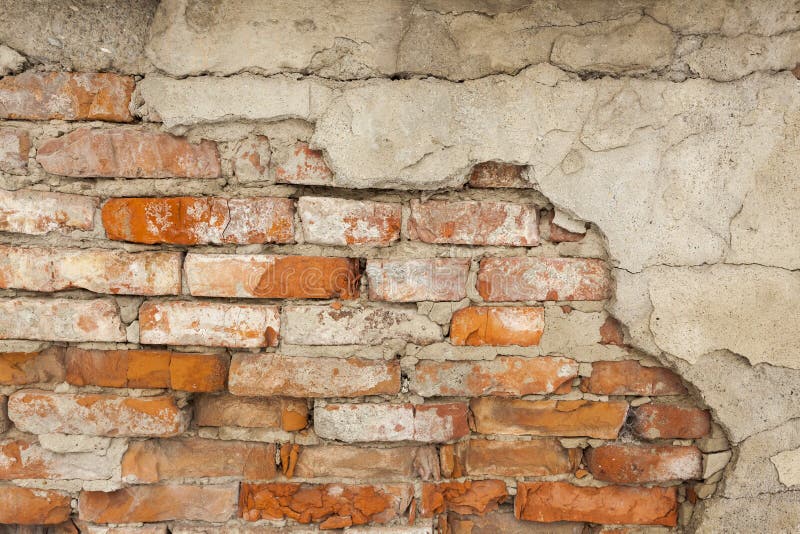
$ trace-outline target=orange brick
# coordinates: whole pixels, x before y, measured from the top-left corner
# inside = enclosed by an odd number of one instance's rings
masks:
[[[409,235],[411,239],[430,243],[501,246],[535,246],[539,244],[538,221],[538,211],[535,206],[504,202],[482,201],[431,201],[423,202],[411,200],[411,215],[408,222]]]
[[[399,240],[401,223],[401,204],[384,203],[333,198],[311,197],[299,197],[297,208],[300,217],[305,241],[316,244],[337,246],[354,245],[373,245],[384,246]]]
[[[63,394],[37,390],[20,390],[9,396],[8,407],[9,417],[20,431],[36,434],[57,433],[105,436],[146,436],[169,437],[183,432],[187,426],[187,417],[177,405],[174,398],[169,396],[159,396],[135,398],[103,394]]]
[[[567,258],[512,257],[514,258],[487,258],[481,261],[477,284],[478,293],[488,301],[592,301],[603,300],[611,296],[611,280],[609,271],[605,262],[595,259]]]
[[[358,296],[359,260],[335,257],[205,254],[188,254],[184,264],[189,291],[193,296],[228,297],[319,299],[339,298],[348,300]]]
[[[568,401],[544,400],[534,401],[485,397],[471,400],[470,405],[478,432],[484,434],[534,435],[543,436],[583,436],[604,439],[616,439],[628,413],[628,403],[619,401],[599,402],[580,400]]]
[[[230,395],[203,395],[196,398],[194,408],[194,421],[198,426],[219,427],[229,426],[235,427],[282,429],[286,431],[301,430],[307,426],[308,412],[306,401],[302,399],[258,398],[239,397]]]
[[[133,118],[129,110],[129,106],[135,83],[133,77],[107,73],[37,72],[30,71],[14,76],[10,76],[0,79],[0,118],[7,119],[36,120],[97,120],[113,122],[131,122]]]
[[[291,519],[301,523],[319,523],[331,525],[334,521],[343,527],[370,523],[385,523],[401,515],[410,503],[414,489],[409,485],[352,485],[334,484],[316,485],[293,483],[252,484],[242,483],[239,501],[239,515],[248,521]]]
[[[669,482],[667,481],[698,479],[702,477],[702,454],[698,448],[690,446],[643,446],[628,444],[612,444],[585,450],[585,461],[589,470],[596,479],[609,482],[627,484]]]
[[[425,479],[438,478],[438,460],[435,446],[403,446],[388,448],[362,447],[349,445],[323,444],[325,445],[300,447],[293,475],[300,478],[318,478],[399,480],[417,477]]]
[[[308,143],[302,142],[297,142],[292,153],[286,160],[277,164],[275,168],[275,176],[277,183],[285,183],[305,185],[331,185],[333,181],[333,175],[324,160],[322,152],[310,149]]]
[[[122,523],[151,522],[175,520],[192,520],[212,522],[223,522],[233,517],[236,511],[236,502],[239,484],[211,485],[195,486],[191,485],[173,484],[174,485],[134,486],[111,492],[89,491],[81,492],[78,503],[79,519],[96,523]]]
[[[65,454],[57,453],[44,448],[35,441],[30,439],[11,439],[0,442],[0,479],[6,480],[29,479],[72,480],[80,479],[85,481],[96,480],[106,480],[113,477],[120,461],[112,455],[101,456],[93,452],[80,452]]]
[[[425,397],[432,396],[479,396],[483,395],[512,396],[552,393],[565,385],[569,386],[578,373],[578,363],[571,359],[560,357],[540,357],[532,358],[508,356],[498,356],[492,361],[421,361],[416,365],[410,386],[414,392]]]
[[[694,439],[704,437],[710,433],[710,416],[708,412],[697,408],[655,404],[647,404],[636,408],[632,411],[634,415],[633,430],[635,434],[646,439]]]
[[[370,300],[401,302],[428,301],[457,301],[466,297],[466,286],[470,262],[469,259],[455,258],[437,258],[433,259],[387,260],[369,259],[366,268]]]
[[[470,480],[462,482],[426,483],[422,487],[422,497],[420,503],[420,516],[427,517],[450,511],[460,514],[476,514],[481,515],[497,509],[508,497],[507,489],[505,483],[500,480]]]
[[[275,448],[273,444],[190,438],[184,439],[135,441],[130,444],[122,460],[122,477],[125,482],[136,484],[147,484],[186,478],[202,478],[231,477],[249,480],[264,480],[274,478],[276,474],[275,455]]]
[[[444,475],[455,477],[467,475],[520,477],[557,475],[573,472],[581,461],[581,448],[565,449],[557,439],[543,438],[526,441],[503,441],[475,439],[453,445],[447,445],[442,448],[443,457],[451,452],[445,452],[445,447],[451,447],[454,460],[458,462],[456,472]]]
[[[271,197],[234,199],[183,197],[165,198],[118,198],[107,201],[102,209],[102,222],[109,239],[149,244],[163,243],[185,245],[212,244],[238,244],[289,243],[294,241],[294,229],[293,225],[294,209],[292,200]]]
[[[207,354],[173,353],[170,362],[170,389],[195,392],[211,392],[223,390],[225,386],[229,363],[228,356],[224,354]]]
[[[450,342],[454,345],[481,346],[485,345],[502,346],[531,346],[538,345],[544,329],[544,309],[540,307],[522,307],[470,306],[456,311],[452,316],[450,330]]]
[[[0,524],[39,525],[52,525],[64,522],[70,517],[70,495],[56,491],[7,486],[0,486]]]
[[[44,142],[37,151],[36,159],[46,172],[58,175],[74,177],[143,178],[215,178],[221,175],[219,154],[215,143],[205,140],[196,145],[183,138],[165,133],[121,128],[109,129],[93,129],[83,128]]]
[[[544,221],[549,227],[549,240],[554,243],[569,242],[579,242],[586,236],[585,232],[581,233],[569,231],[555,224],[553,220],[555,213],[553,210],[549,210],[544,217]]]
[[[581,521],[605,524],[633,524],[675,526],[677,522],[677,488],[608,486],[604,487],[578,487],[565,482],[533,482],[518,484],[515,502],[515,515],[521,519],[547,523],[559,521]]]
[[[24,385],[38,383],[53,383],[62,382],[65,376],[64,349],[60,347],[52,347],[43,351],[25,353],[21,352],[5,353],[0,353],[0,385]]]
[[[294,397],[350,397],[385,394],[390,395],[400,393],[400,366],[397,360],[388,361],[351,358],[332,358],[287,356],[269,353],[265,354],[242,353],[234,355],[231,365],[229,390],[236,395],[264,396],[279,395]]]
[[[685,395],[687,391],[679,376],[668,369],[660,367],[646,367],[633,360],[617,361],[593,362],[591,376],[582,380],[581,390],[587,392],[600,395],[638,395],[647,396],[670,395]]]

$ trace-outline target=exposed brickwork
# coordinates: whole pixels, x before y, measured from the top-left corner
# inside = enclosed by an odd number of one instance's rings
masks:
[[[89,230],[93,228],[93,218],[96,200],[85,196],[27,190],[12,191],[0,190],[0,231],[36,235],[45,234],[52,231]]]
[[[27,169],[28,161],[28,157],[31,146],[30,136],[26,130],[15,128],[0,128],[0,171],[11,173],[22,173]]]
[[[453,315],[450,328],[450,340],[452,344],[457,345],[480,346],[484,345],[501,346],[517,345],[522,346],[538,345],[544,330],[544,309],[535,307],[505,307],[485,306],[483,307],[469,307],[456,311]]]
[[[400,236],[401,220],[401,204],[346,200],[320,197],[302,197],[298,200],[297,207],[301,221],[304,237],[306,242],[324,245],[342,246],[347,245],[387,245],[398,240]]]

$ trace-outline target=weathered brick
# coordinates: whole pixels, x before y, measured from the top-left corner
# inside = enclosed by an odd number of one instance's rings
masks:
[[[369,298],[373,300],[400,302],[431,301],[457,301],[466,297],[466,284],[471,260],[464,258],[435,258],[433,259],[389,260],[372,259],[368,260],[365,272],[368,280]]]
[[[408,404],[330,404],[314,408],[314,429],[320,437],[347,442],[390,441],[399,441],[410,440],[424,442],[444,442],[454,440],[469,434],[467,419],[467,405],[462,403],[416,405]]]
[[[114,526],[98,525],[94,525],[79,520],[75,521],[80,529],[80,534],[168,534],[167,525],[162,523],[158,524]],[[77,534],[78,531],[72,532],[69,531],[65,532],[59,532],[56,534]]]
[[[275,178],[278,183],[285,183],[305,185],[331,185],[333,181],[333,174],[326,164],[321,151],[311,150],[308,143],[298,141],[295,145],[292,154],[284,161],[275,166]]]
[[[283,306],[284,321],[283,342],[300,345],[378,345],[392,339],[398,339],[421,345],[426,345],[443,340],[441,328],[427,317],[410,310],[376,306],[366,307],[304,306]]]
[[[265,181],[269,180],[269,167],[271,155],[270,144],[268,138],[264,136],[256,136],[245,140],[238,146],[233,161],[233,165],[234,173],[240,183],[260,181]]]
[[[469,178],[469,186],[477,188],[529,188],[533,186],[523,178],[524,166],[490,161],[478,164],[474,166]]]
[[[422,496],[420,503],[419,512],[422,517],[430,517],[434,515],[450,511],[460,514],[476,514],[481,515],[497,509],[508,497],[506,485],[502,480],[468,480],[460,482],[426,483],[422,485]]]
[[[433,201],[421,202],[417,200],[411,200],[411,215],[408,222],[409,235],[411,239],[430,243],[501,246],[535,246],[539,244],[538,221],[538,212],[535,206],[505,202],[483,201]]]
[[[239,515],[246,520],[255,521],[262,519],[292,519],[301,523],[320,523],[321,528],[339,528],[370,523],[385,523],[401,515],[409,505],[413,495],[413,488],[409,485],[355,485],[333,484],[318,485],[291,483],[250,484],[243,482],[239,499]]]
[[[126,340],[125,330],[119,317],[116,302],[110,299],[81,300],[57,298],[47,299],[31,298],[0,299],[0,339],[23,339],[77,342],[102,341],[109,342],[120,342]]]
[[[544,400],[530,401],[485,397],[471,400],[470,405],[475,421],[477,431],[484,434],[536,435],[543,436],[584,436],[605,439],[615,439],[625,421],[628,410],[628,403],[619,401],[599,402],[580,400],[568,401]]]
[[[81,492],[78,502],[78,511],[80,519],[97,523],[122,523],[151,522],[175,520],[192,520],[214,522],[224,522],[235,515],[238,490],[238,484],[206,485],[199,486],[175,484],[173,485],[148,485],[127,487],[113,492],[87,491]]]
[[[6,432],[11,426],[11,422],[8,417],[8,397],[5,395],[0,395],[0,433]]]
[[[634,360],[626,360],[622,361],[606,361],[593,363],[591,376],[582,380],[580,390],[601,395],[636,395],[647,396],[670,395],[684,395],[687,391],[679,376],[670,370],[662,367],[646,367]]]
[[[31,146],[30,136],[26,130],[15,128],[0,127],[0,171],[11,173],[22,173],[27,169],[28,161],[28,157]]]
[[[464,516],[452,513],[447,516],[447,528],[451,534],[578,534],[586,534],[584,523],[567,522],[547,523],[534,523],[518,519],[514,517],[513,511],[499,510],[488,513],[483,516],[474,515]]]
[[[585,237],[585,233],[572,232],[554,223],[553,221],[555,214],[554,210],[549,210],[544,217],[544,222],[548,225],[549,235],[549,241],[556,243],[567,242],[579,242]]]
[[[334,298],[351,299],[358,296],[359,260],[339,257],[250,255],[205,254],[187,254],[184,266],[190,293],[195,296],[224,297],[322,299]]]
[[[76,288],[86,289],[98,293],[146,295],[179,294],[181,290],[181,254],[176,252],[126,252],[118,250],[96,249],[74,249],[10,247],[0,245],[0,287],[45,292]]]
[[[151,440],[131,442],[122,460],[122,477],[125,482],[134,484],[153,483],[178,479],[194,478],[234,477],[249,480],[264,480],[274,478],[276,474],[275,455],[275,448],[273,444],[190,438],[192,439]]]
[[[627,484],[668,482],[666,481],[698,479],[702,477],[702,453],[696,447],[664,445],[658,446],[644,446],[629,444],[613,444],[590,449],[585,450],[585,462],[588,469],[596,479],[609,482]]]
[[[544,330],[544,308],[538,307],[522,307],[470,306],[456,311],[452,316],[450,330],[450,342],[454,345],[481,346],[485,345],[502,346],[531,346],[538,345]]]
[[[424,397],[435,396],[479,396],[484,395],[507,396],[517,396],[533,394],[545,394],[557,391],[564,386],[569,388],[573,378],[577,377],[578,365],[577,361],[562,357],[541,357],[531,358],[507,356],[498,356],[492,361],[421,361],[416,365],[410,386],[412,391]]]
[[[135,398],[103,394],[62,394],[38,390],[23,390],[10,395],[8,403],[9,417],[21,431],[37,434],[54,433],[95,435],[100,436],[157,436],[168,437],[178,434],[187,428],[187,419],[172,396],[159,396]]]
[[[93,129],[83,128],[44,142],[38,149],[36,159],[47,173],[72,177],[145,178],[215,178],[221,175],[219,155],[215,143],[205,140],[198,144],[194,144],[183,138],[160,132],[118,128],[112,129]]]
[[[632,428],[635,434],[646,439],[694,439],[704,437],[710,433],[710,416],[707,411],[697,408],[658,404],[647,404],[636,408],[633,410],[634,419]]]
[[[557,439],[542,438],[528,441],[500,441],[480,439],[474,439],[452,445],[446,445],[441,448],[443,475],[447,477],[458,478],[465,475],[521,477],[558,475],[573,472],[581,461],[581,448],[565,449]]]
[[[87,350],[76,348],[68,348],[66,356],[67,373],[66,379],[69,383],[78,386],[93,385],[105,387],[130,388],[168,388],[196,392],[212,392],[224,389],[227,372],[227,356],[223,354],[200,354],[182,353],[160,350]]]
[[[233,356],[229,380],[229,390],[236,395],[263,396],[282,395],[292,397],[350,397],[386,394],[390,395],[400,393],[400,366],[398,361],[371,360],[354,358],[333,358],[288,356],[270,353],[262,354],[241,353]]]
[[[280,321],[277,306],[231,304],[211,302],[189,302],[185,301],[155,302],[147,301],[139,309],[140,343],[149,344],[193,345],[232,347],[258,347],[277,346]]]
[[[195,400],[194,411],[194,421],[198,426],[219,427],[229,426],[238,427],[279,429],[290,431],[300,430],[306,427],[308,422],[308,408],[305,400],[299,399],[264,398],[250,398],[227,395],[202,395]]]
[[[601,343],[607,345],[616,345],[621,346],[625,345],[624,340],[624,333],[622,326],[618,320],[611,316],[608,316],[601,327],[598,329],[601,337]]]
[[[118,198],[107,201],[102,209],[102,222],[109,239],[149,244],[163,243],[180,245],[289,243],[294,241],[294,208],[292,199],[266,197],[234,199],[186,197],[165,198]]]
[[[598,259],[565,258],[512,257],[514,258],[487,258],[481,261],[477,284],[478,293],[488,301],[594,301],[609,298],[611,294],[611,277],[606,263]]]
[[[56,491],[9,486],[0,486],[0,524],[37,525],[52,525],[64,522],[69,518],[71,512],[70,503],[70,495]]]
[[[0,353],[0,385],[24,385],[38,383],[53,383],[62,382],[65,376],[64,350],[60,347],[51,347],[40,352],[18,352]]]
[[[401,204],[319,197],[299,197],[297,208],[301,222],[305,242],[323,245],[341,246],[366,244],[370,245],[385,246],[399,240],[400,234],[402,209]]]
[[[565,482],[532,482],[518,484],[515,502],[515,515],[521,519],[542,522],[569,521],[581,521],[604,524],[641,524],[675,526],[677,522],[677,488],[608,486],[604,487],[578,487]]]
[[[133,77],[107,73],[39,72],[28,71],[16,76],[8,76],[0,80],[0,118],[28,120],[95,120],[115,122],[129,122],[134,119],[128,109],[135,84]]]
[[[0,442],[0,479],[5,480],[23,479],[88,480],[106,480],[112,477],[119,461],[118,457],[100,456],[93,452],[59,454],[46,449],[34,441],[27,439],[13,439]]]
[[[84,196],[29,190],[12,191],[0,190],[0,231],[38,235],[44,234],[58,230],[91,230],[93,226],[93,218],[97,201],[93,198]]]
[[[320,478],[393,480],[417,477],[425,479],[438,478],[438,472],[436,449],[431,446],[404,446],[389,448],[379,448],[327,444],[318,446],[301,447],[294,468],[293,475],[302,478]]]

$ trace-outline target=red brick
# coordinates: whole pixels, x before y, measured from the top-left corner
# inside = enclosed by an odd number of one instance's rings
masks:
[[[314,429],[319,437],[347,442],[396,441],[445,442],[457,439],[469,434],[467,419],[467,405],[462,403],[442,403],[422,405],[402,404],[340,404],[330,403],[325,406],[317,406],[314,411]]]
[[[209,254],[187,254],[184,266],[190,293],[195,296],[300,299],[351,299],[358,296],[359,260],[337,257]]]
[[[151,522],[175,520],[192,520],[212,522],[223,522],[233,517],[236,511],[236,502],[238,491],[238,484],[192,486],[188,485],[177,484],[173,485],[134,486],[107,493],[98,491],[81,491],[78,503],[79,519],[96,523],[124,523]]]
[[[12,288],[43,292],[50,292],[76,288],[85,289],[97,293],[145,295],[179,294],[181,290],[181,254],[176,252],[126,252],[118,250],[96,249],[73,249],[9,247],[0,245],[0,288]]]
[[[119,128],[109,129],[93,129],[83,128],[44,142],[38,150],[36,159],[47,173],[72,177],[145,178],[215,178],[221,175],[219,156],[215,142],[204,140],[198,144],[194,144],[183,138],[159,132]]]
[[[567,242],[579,242],[586,236],[585,232],[581,233],[568,231],[560,226],[556,225],[553,221],[555,213],[553,210],[549,210],[544,217],[544,222],[549,226],[549,241],[556,243]]]
[[[30,120],[94,120],[116,122],[130,122],[134,119],[128,109],[135,84],[133,77],[107,73],[37,72],[29,71],[15,76],[8,76],[0,80],[0,118]]]
[[[627,403],[618,401],[598,402],[579,400],[564,401],[548,400],[531,401],[486,397],[471,400],[470,405],[478,432],[484,434],[535,435],[544,436],[583,436],[604,439],[616,439],[629,411]]]
[[[454,258],[437,258],[433,259],[387,260],[369,259],[366,268],[370,299],[375,300],[399,302],[432,301],[457,301],[466,297],[466,286],[470,263],[470,259]]]
[[[27,170],[28,158],[31,146],[31,142],[28,132],[24,129],[0,127],[0,171],[15,174],[20,174]]]
[[[0,190],[0,231],[37,235],[47,234],[52,231],[61,230],[92,230],[94,213],[97,202],[94,198],[83,196],[30,190],[10,191]]]
[[[292,476],[303,478],[364,479],[387,480],[399,480],[418,477],[425,479],[438,478],[437,452],[434,446],[402,446],[390,448],[361,447],[346,445],[325,444],[325,445],[300,447],[298,457]]]
[[[581,390],[587,392],[600,395],[636,395],[647,396],[670,395],[685,395],[687,391],[679,376],[668,369],[661,367],[646,367],[634,360],[597,362],[592,364],[592,372],[591,376],[582,380]]]
[[[698,479],[702,477],[702,454],[698,448],[690,446],[644,446],[628,444],[613,444],[590,449],[585,450],[585,464],[596,480],[625,484],[654,483],[682,480]]]
[[[492,361],[421,361],[416,365],[410,386],[412,391],[424,397],[435,396],[480,396],[484,395],[507,396],[516,396],[553,393],[565,385],[569,387],[572,381],[578,375],[578,363],[571,359],[560,357],[540,357],[532,358],[508,356],[498,356]]]
[[[433,201],[421,202],[417,200],[411,200],[411,215],[408,222],[409,235],[411,239],[429,243],[502,246],[535,246],[539,244],[538,221],[538,212],[535,206],[504,202],[482,201]]]
[[[241,353],[233,356],[229,381],[229,390],[236,395],[262,396],[281,395],[292,397],[351,397],[386,394],[392,395],[400,392],[400,366],[398,361],[370,360],[365,359],[286,356],[272,353],[261,354]]]
[[[230,395],[204,395],[196,398],[194,408],[194,421],[198,426],[219,427],[239,427],[281,429],[287,431],[301,430],[307,426],[308,410],[306,401],[301,399],[257,398],[238,397]]]
[[[71,480],[79,479],[85,481],[96,480],[106,480],[113,477],[120,461],[111,455],[103,456],[98,455],[94,452],[81,452],[65,454],[56,453],[46,449],[30,439],[13,439],[0,442],[0,479],[6,480],[29,479]]]
[[[278,164],[275,169],[275,176],[277,183],[285,183],[305,185],[333,185],[333,175],[325,162],[321,151],[311,150],[307,143],[297,141],[291,155],[284,161]]]
[[[268,138],[264,136],[257,136],[244,140],[237,148],[233,164],[234,173],[240,183],[269,180],[269,166],[271,155],[270,144]]]
[[[422,517],[429,517],[450,511],[460,514],[476,514],[481,515],[496,510],[508,497],[507,489],[505,483],[500,480],[469,480],[460,482],[426,483],[422,485],[422,495],[419,512]]]
[[[480,439],[474,439],[452,445],[444,445],[441,450],[443,467],[452,454],[452,469],[448,472],[443,472],[444,476],[456,478],[467,475],[520,477],[547,476],[570,473],[576,469],[581,460],[581,448],[565,449],[557,439],[544,438],[527,441],[500,441]]]
[[[544,329],[544,309],[540,307],[522,307],[470,306],[456,311],[452,316],[450,330],[450,341],[453,345],[482,346],[486,345],[501,346],[531,346],[538,345]]]
[[[599,330],[602,344],[624,346],[624,332],[621,325],[618,320],[610,316],[608,316]]]
[[[635,524],[675,526],[677,522],[677,488],[608,486],[604,487],[578,487],[565,482],[531,482],[518,484],[515,506],[515,514],[518,518],[536,522],[580,521],[605,524]]]
[[[273,444],[190,438],[184,439],[135,441],[130,444],[122,460],[122,477],[125,482],[134,484],[151,483],[188,478],[192,479],[199,478],[231,477],[249,480],[264,480],[276,477],[275,448]]]
[[[62,394],[38,390],[22,390],[10,395],[8,403],[9,416],[19,430],[35,434],[56,433],[108,436],[152,436],[169,437],[183,432],[187,426],[187,420],[184,413],[177,406],[174,398],[170,396],[159,396],[135,398],[103,394]]]
[[[523,178],[524,166],[510,164],[490,161],[478,164],[474,166],[469,179],[469,186],[477,188],[529,188],[533,186]]]
[[[697,408],[655,404],[647,404],[634,409],[634,415],[633,430],[636,435],[646,439],[694,439],[704,437],[710,433],[710,416],[708,412]]]
[[[487,258],[481,261],[477,285],[478,293],[488,301],[592,301],[603,300],[611,296],[611,277],[606,263],[600,260],[576,258],[553,258],[516,257],[512,258]]]
[[[447,515],[447,526],[449,534],[579,534],[587,534],[582,523],[565,522],[553,523],[533,523],[515,518],[513,511],[500,510],[488,513],[483,516],[472,515],[464,516],[452,513]]]
[[[103,225],[109,239],[149,244],[163,243],[180,245],[290,243],[294,241],[294,208],[292,199],[266,197],[237,199],[182,197],[165,198],[123,198],[111,199],[103,205],[102,214]]]
[[[24,385],[38,383],[53,383],[62,382],[65,376],[64,349],[60,347],[52,347],[40,352],[18,352],[0,353],[0,385]]]
[[[224,389],[227,372],[227,356],[223,354],[199,354],[181,353],[159,350],[87,350],[75,348],[68,348],[66,357],[67,371],[66,379],[69,383],[78,386],[93,385],[105,387],[130,388],[166,388],[196,392],[212,392]]]
[[[276,520],[291,519],[301,523],[321,523],[322,528],[336,525],[337,528],[370,523],[386,523],[401,515],[409,505],[413,494],[413,488],[408,485],[355,485],[333,484],[317,485],[293,483],[250,484],[243,483],[239,499],[239,515],[246,520],[255,521],[262,519]]]
[[[299,197],[297,208],[301,221],[305,241],[309,243],[337,246],[354,245],[370,245],[385,246],[399,240],[400,234],[402,209],[400,204],[352,200],[337,198],[309,197]]]
[[[0,299],[0,339],[24,339],[75,342],[126,342],[126,333],[119,317],[116,302],[110,299],[81,300],[54,298],[50,299],[30,298]]]
[[[139,308],[140,334],[140,343],[145,344],[192,345],[245,348],[250,347],[277,347],[280,327],[278,307],[262,305],[245,305],[210,302],[190,302],[186,301],[154,302],[147,301]]]
[[[0,486],[0,524],[37,525],[52,525],[64,522],[69,518],[71,512],[70,503],[70,495],[56,491],[8,486]]]

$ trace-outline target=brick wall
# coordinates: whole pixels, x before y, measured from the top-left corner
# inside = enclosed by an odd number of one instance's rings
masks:
[[[622,326],[604,310],[615,289],[602,236],[593,225],[557,226],[552,204],[532,188],[521,188],[523,167],[489,162],[474,167],[465,188],[427,192],[330,188],[333,175],[321,153],[309,148],[307,132],[197,132],[183,138],[130,115],[135,78],[110,73],[28,72],[0,79],[0,169],[23,186],[0,191],[0,309],[2,429],[0,440],[0,524],[59,525],[53,532],[308,532],[297,524],[356,533],[361,525],[395,526],[378,532],[634,532],[608,525],[675,527],[688,523],[695,503],[711,494],[729,454],[724,436],[677,375],[626,344]]]

